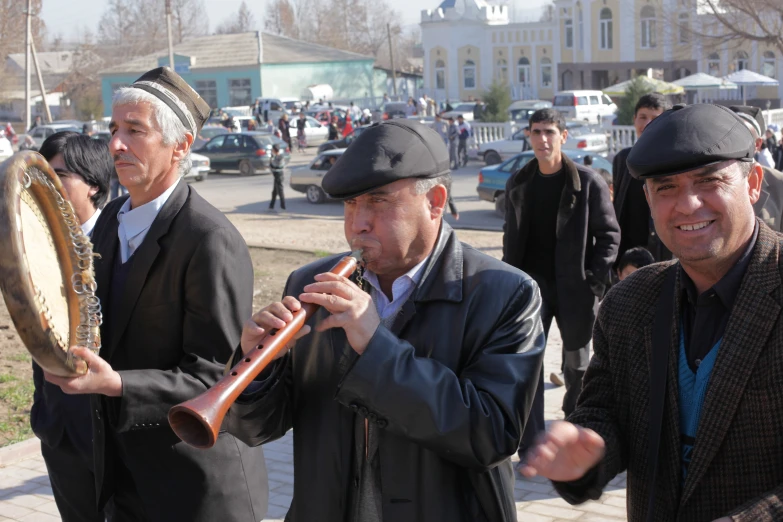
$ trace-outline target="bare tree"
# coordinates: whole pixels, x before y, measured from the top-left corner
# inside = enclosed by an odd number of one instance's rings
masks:
[[[717,24],[711,24],[706,28],[698,29],[689,25],[681,28],[690,32],[702,39],[708,45],[712,44],[716,46],[725,43],[755,42],[775,46],[783,55],[783,2],[779,0],[697,0],[699,10],[707,15],[701,15],[713,19]]]
[[[541,7],[541,13],[539,21],[544,22],[550,22],[554,21],[555,17],[555,8],[554,4],[550,3]]]
[[[256,29],[257,25],[254,15],[247,6],[246,2],[243,0],[237,12],[237,13],[231,15],[218,25],[214,33],[218,34],[237,33],[251,31]]]
[[[209,23],[203,0],[171,0],[173,37],[175,43],[179,43],[188,38],[195,36],[207,35],[209,31]]]

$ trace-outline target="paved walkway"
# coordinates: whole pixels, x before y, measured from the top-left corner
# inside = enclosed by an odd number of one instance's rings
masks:
[[[625,477],[618,477],[608,488],[599,502],[592,502],[579,506],[571,506],[557,496],[549,482],[541,479],[517,480],[515,487],[515,496],[519,522],[590,521],[617,522],[626,520]],[[39,451],[35,451],[29,458],[0,468],[0,521],[41,522],[54,522],[60,520],[49,484],[44,463]],[[269,475],[270,501],[267,521],[281,522],[290,504],[293,491],[293,440],[290,432],[286,437],[264,447]],[[563,418],[560,409],[564,388],[556,388],[547,383],[545,395],[547,421]],[[546,375],[559,368],[561,348],[559,333],[554,325],[545,360]]]

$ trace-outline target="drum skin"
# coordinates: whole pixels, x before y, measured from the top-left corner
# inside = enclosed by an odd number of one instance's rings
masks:
[[[84,362],[70,356],[69,348],[76,345],[76,332],[80,322],[80,299],[72,284],[72,275],[79,270],[79,259],[74,250],[69,226],[66,222],[60,207],[62,199],[74,217],[73,210],[59,179],[42,156],[35,152],[26,151],[17,153],[0,165],[0,287],[10,315],[20,337],[35,361],[47,372],[66,377],[85,373],[87,368]],[[34,235],[38,240],[42,236],[48,240],[34,245],[28,244]],[[36,281],[49,291],[48,298],[35,283]],[[40,224],[30,222],[30,215],[36,216]],[[60,285],[60,295],[50,291]],[[30,267],[42,272],[33,274]],[[48,179],[50,183],[42,183],[41,179]],[[41,259],[51,261],[42,264]]]

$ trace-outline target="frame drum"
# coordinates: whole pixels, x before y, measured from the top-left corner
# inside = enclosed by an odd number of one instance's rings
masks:
[[[0,165],[0,288],[17,331],[35,361],[47,372],[61,376],[73,376],[87,372],[86,362],[72,356],[70,346],[84,346],[98,353],[101,345],[99,328],[102,319],[100,303],[95,294],[96,287],[92,262],[93,254],[91,240],[83,234],[78,219],[58,177],[41,155],[30,151],[17,153]]]

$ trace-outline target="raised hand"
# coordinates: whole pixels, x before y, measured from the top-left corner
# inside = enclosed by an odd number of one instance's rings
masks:
[[[531,448],[520,471],[525,476],[530,477],[539,475],[554,481],[566,482],[576,480],[582,477],[602,459],[605,453],[605,443],[602,437],[592,430],[563,421],[555,421],[535,446]]]

